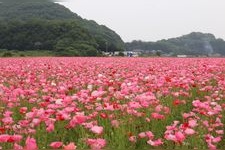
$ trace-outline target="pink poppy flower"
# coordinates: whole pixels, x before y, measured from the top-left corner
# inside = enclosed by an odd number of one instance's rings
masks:
[[[117,120],[112,120],[111,123],[112,126],[116,128],[120,127],[119,126],[119,121]]]
[[[55,149],[59,148],[64,144],[61,142],[53,142],[50,144],[50,148],[51,147]]]
[[[193,129],[189,128],[186,128],[188,129],[184,129],[186,130],[184,131],[186,135],[191,135],[195,134],[195,131]]]
[[[13,149],[16,150],[23,150],[24,148],[20,145],[16,143],[14,143]]]
[[[152,141],[154,140],[148,140],[147,143],[152,146],[159,146],[163,144],[162,140],[161,139],[157,139],[157,140]]]
[[[182,143],[185,139],[186,138],[184,134],[181,132],[179,131],[175,133],[176,141],[180,143]]]
[[[135,143],[137,142],[137,140],[136,136],[130,136],[129,139],[130,142]]]
[[[22,135],[13,135],[9,137],[11,138],[7,140],[10,141],[11,139],[11,142],[20,142],[22,139],[23,138]]]
[[[154,134],[150,131],[146,131],[145,133],[146,135],[150,140],[154,138]]]
[[[75,145],[76,144],[72,142],[67,145],[63,146],[63,149],[66,150],[74,150],[78,147]]]
[[[27,107],[22,107],[21,106],[20,111],[21,114],[25,114],[27,111]]]
[[[94,126],[90,129],[93,133],[98,134],[102,134],[103,132],[103,127],[99,126]]]
[[[36,140],[33,138],[27,137],[26,141],[25,142],[25,149],[30,150],[37,150],[38,148],[37,143],[36,145]]]
[[[192,128],[196,127],[198,124],[197,125],[197,120],[189,120],[188,122],[188,126],[190,126]]]
[[[146,133],[144,132],[142,132],[138,134],[138,137],[141,138],[145,138],[146,137]]]
[[[54,124],[49,124],[47,128],[46,129],[47,132],[53,132],[54,130]]]
[[[6,142],[10,139],[10,135],[5,134],[1,134],[3,135],[0,135],[0,143],[2,143]]]
[[[165,116],[158,113],[152,113],[151,116],[152,118],[161,120],[165,119]]]
[[[104,148],[106,145],[106,141],[107,140],[103,139],[97,138],[99,139],[87,139],[86,143],[87,141],[87,144],[92,148],[90,149],[97,150]]]

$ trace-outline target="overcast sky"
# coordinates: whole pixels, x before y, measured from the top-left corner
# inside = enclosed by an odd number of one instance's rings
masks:
[[[213,33],[217,37],[225,39],[225,0],[67,0],[67,2],[61,3],[77,14],[84,18],[94,20],[100,24],[104,24],[118,33],[124,41],[140,40],[149,41],[153,41],[175,37],[187,34],[193,31],[198,31],[208,33]]]

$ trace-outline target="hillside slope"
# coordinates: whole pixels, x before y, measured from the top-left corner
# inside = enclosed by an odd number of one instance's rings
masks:
[[[225,55],[225,41],[222,39],[216,39],[214,35],[213,34],[197,32],[192,32],[192,33],[175,38],[173,38],[166,40],[162,40],[155,42],[151,42],[135,41],[128,43],[126,43],[126,49],[129,50],[133,50],[137,49],[147,51],[145,52],[150,52],[154,50],[157,50],[162,52],[162,53],[175,55],[179,54],[196,55],[207,55],[216,54]]]
[[[86,39],[86,44],[86,45],[91,46],[87,44],[92,42],[91,47],[96,49],[96,51],[119,51],[124,49],[124,43],[118,34],[113,31],[105,26],[99,25],[94,21],[87,20],[82,18],[65,7],[61,5],[56,3],[44,2],[27,2],[23,3],[0,3],[0,36],[3,43],[0,43],[0,49],[12,49],[25,50],[28,48],[23,46],[19,41],[24,41],[30,45],[29,49],[36,49],[35,44],[40,43],[40,39],[44,38],[47,41],[53,41],[50,50],[53,50],[56,46],[57,43],[61,43],[61,47],[63,47],[62,42],[66,40],[65,44],[68,45],[68,40],[70,47],[70,52],[77,48],[73,46],[75,41],[79,40],[79,36],[84,36],[79,33],[85,33],[90,37],[83,40],[82,38],[83,44]],[[69,29],[59,36],[58,37],[56,33],[50,37],[46,33],[45,35],[46,30],[52,27],[55,28],[64,28],[70,26],[77,29]],[[49,47],[43,47],[47,43],[41,43],[42,49],[49,49]],[[36,40],[35,39],[31,40],[24,37],[27,36],[31,38],[35,36]],[[69,31],[75,30],[80,32],[73,33]],[[36,32],[37,33],[33,32],[33,28],[36,28]],[[9,43],[5,43],[7,41],[12,41]],[[76,40],[74,40],[74,36],[76,36]],[[10,43],[14,43],[15,47]],[[66,28],[61,30],[67,30]],[[20,47],[17,46],[20,45]]]

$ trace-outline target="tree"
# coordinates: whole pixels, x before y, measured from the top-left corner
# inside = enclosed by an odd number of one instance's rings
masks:
[[[63,6],[59,4],[39,1],[48,1],[46,0],[24,0],[30,2],[19,3],[16,0],[10,0],[14,3],[11,3],[7,0],[7,3],[0,3],[0,48],[22,50],[50,50],[54,51],[56,47],[58,48],[57,43],[61,43],[59,41],[66,38],[70,38],[73,42],[68,45],[64,44],[64,46],[72,47],[75,48],[70,44],[82,42],[92,47],[93,51],[88,48],[90,52],[83,52],[82,55],[87,53],[91,53],[91,55],[94,55],[100,51],[105,51],[105,43],[107,42],[109,47],[111,45],[113,51],[121,51],[125,49],[124,44],[120,36],[110,29],[103,25],[99,25],[94,21],[83,19]],[[68,49],[66,48],[62,48],[62,45],[60,49]],[[17,2],[16,6],[14,2],[15,2]]]
[[[159,58],[161,56],[161,52],[159,51],[157,51],[156,54]]]

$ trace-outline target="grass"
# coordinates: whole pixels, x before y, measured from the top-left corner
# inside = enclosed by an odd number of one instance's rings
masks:
[[[10,50],[11,51],[7,50],[0,50],[0,57],[39,57],[43,56],[41,57],[55,56],[54,52],[53,51],[45,50],[31,50],[26,51]]]

